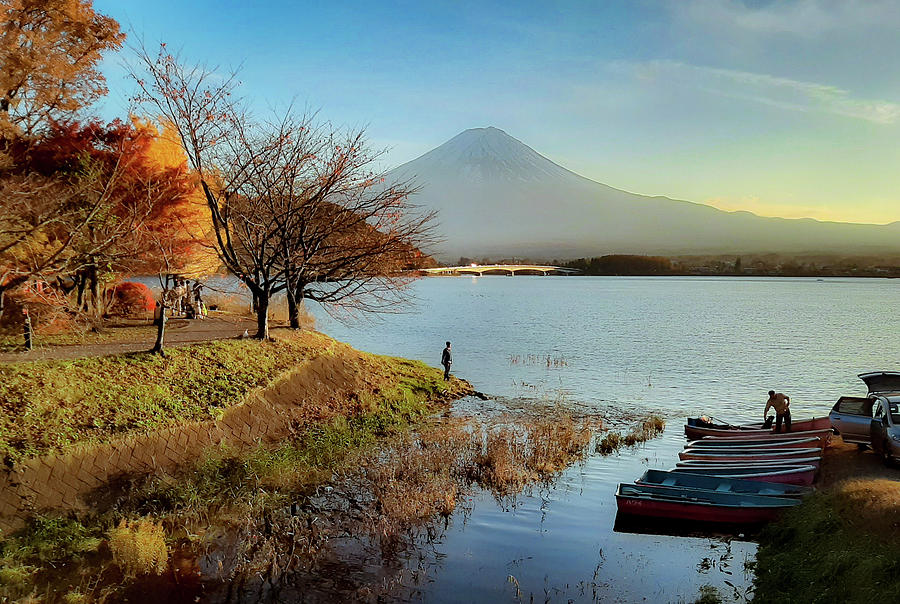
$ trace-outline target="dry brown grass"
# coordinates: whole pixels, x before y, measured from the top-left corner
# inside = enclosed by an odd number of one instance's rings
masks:
[[[165,571],[168,559],[168,551],[165,540],[165,534],[162,526],[149,519],[142,519],[135,521],[130,521],[122,519],[118,526],[110,531],[109,538],[109,545],[114,561],[126,576],[131,577],[147,574],[160,574]]]
[[[365,478],[369,482],[378,514],[376,520],[377,532],[383,535],[395,535],[406,527],[423,522],[437,515],[448,516],[454,511],[460,494],[461,486],[457,480],[458,468],[467,456],[468,434],[458,425],[441,425],[425,431],[416,438],[408,435],[400,439],[392,446],[379,452],[365,460]]]
[[[334,598],[336,576],[348,590],[347,601],[382,593],[389,595],[403,583],[390,574],[401,567],[393,563],[440,537],[447,518],[455,512],[464,514],[473,490],[484,488],[499,498],[512,497],[533,483],[551,480],[572,463],[585,457],[600,418],[544,408],[507,410],[493,417],[429,417],[416,423],[390,422],[386,416],[365,417],[345,426],[337,423],[298,435],[298,443],[250,452],[220,451],[208,457],[190,477],[154,479],[144,487],[136,484],[116,514],[145,519],[121,523],[109,533],[109,547],[115,562],[129,578],[165,570],[168,558],[163,528],[199,558],[225,560],[215,575],[250,593],[261,585],[327,585],[322,592]],[[401,389],[393,398],[392,413],[402,413],[402,402],[412,393]]]
[[[235,294],[216,293],[205,296],[205,301],[208,306],[214,307],[216,311],[232,315],[250,317],[255,316],[252,310],[249,295],[242,296]],[[269,320],[275,325],[285,325],[289,324],[287,300],[285,296],[280,295],[273,298],[269,307]],[[299,310],[300,329],[313,330],[316,324],[314,316],[308,311],[305,304],[301,304]]]
[[[573,463],[583,458],[586,453],[594,432],[601,423],[599,417],[589,416],[576,417],[567,412],[558,411],[549,417],[519,416],[513,419],[505,417],[483,424],[473,435],[474,454],[465,474],[474,482],[500,496],[518,491],[531,483],[549,480]]]
[[[895,480],[881,479],[869,480],[862,479],[858,480],[849,480],[838,484],[833,490],[835,497],[835,507],[840,516],[855,530],[895,542],[900,541],[900,482]]]

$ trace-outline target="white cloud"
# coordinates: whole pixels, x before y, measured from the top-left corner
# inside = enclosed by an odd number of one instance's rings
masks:
[[[900,104],[886,100],[855,98],[850,91],[835,86],[743,71],[691,65],[674,61],[654,61],[638,65],[638,75],[644,79],[661,80],[672,86],[689,86],[723,96],[742,99],[794,111],[826,113],[883,124],[895,123],[900,117]]]
[[[674,11],[697,23],[761,34],[786,34],[807,37],[816,37],[837,31],[873,27],[896,27],[900,22],[900,4],[893,0],[777,0],[762,6],[749,6],[741,0],[685,0],[672,4]]]

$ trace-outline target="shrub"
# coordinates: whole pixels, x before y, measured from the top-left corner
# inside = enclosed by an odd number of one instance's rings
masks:
[[[616,451],[623,446],[632,447],[658,436],[665,430],[665,421],[657,415],[650,415],[625,435],[615,432],[610,432],[595,444],[595,451],[603,455],[608,455]]]
[[[152,292],[145,284],[134,282],[122,282],[112,288],[109,315],[130,317],[137,316],[143,317],[154,311],[156,304]]]
[[[129,521],[123,519],[116,528],[112,529],[109,536],[109,546],[115,562],[126,576],[132,577],[144,574],[160,574],[166,569],[168,554],[163,527],[148,519]]]

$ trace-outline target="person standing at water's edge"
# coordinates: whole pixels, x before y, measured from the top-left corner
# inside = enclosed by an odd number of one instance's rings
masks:
[[[776,423],[775,432],[781,432],[782,421],[784,423],[786,433],[791,431],[790,398],[782,393],[776,393],[773,389],[768,392],[769,397],[764,412],[764,419],[770,407],[774,409],[776,413]]]
[[[450,368],[452,364],[451,343],[450,341],[446,341],[446,346],[442,352],[441,363],[444,368],[444,380],[446,381],[450,379]]]

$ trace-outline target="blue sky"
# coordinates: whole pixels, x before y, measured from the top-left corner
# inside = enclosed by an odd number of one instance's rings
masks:
[[[291,103],[319,110],[321,117],[346,126],[366,126],[373,146],[391,148],[384,161],[391,166],[413,159],[468,127],[498,126],[555,161],[594,180],[639,193],[667,196],[768,215],[885,223],[900,218],[900,2],[876,0],[739,1],[735,0],[612,0],[592,2],[317,2],[206,0],[95,0],[95,6],[152,47],[162,40],[189,59],[229,68],[240,65],[244,92],[261,111]],[[123,112],[131,88],[119,64],[128,51],[105,62],[111,92],[101,109],[105,116]]]

